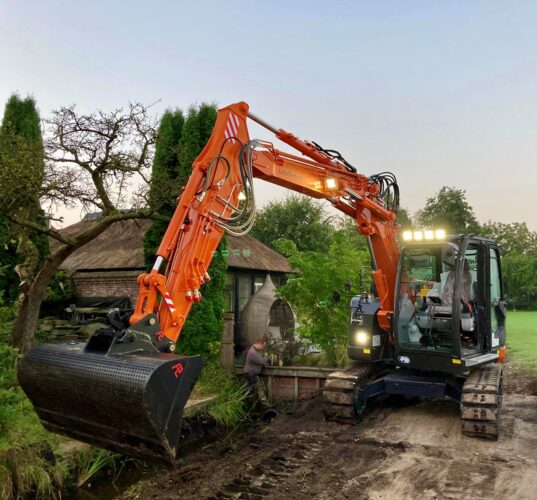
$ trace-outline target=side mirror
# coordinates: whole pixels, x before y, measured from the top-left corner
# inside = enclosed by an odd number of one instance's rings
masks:
[[[332,294],[332,300],[334,303],[338,303],[341,299],[341,295],[339,291],[338,290],[334,290]]]

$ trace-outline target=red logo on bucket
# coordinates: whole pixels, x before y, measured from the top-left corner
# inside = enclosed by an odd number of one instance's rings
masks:
[[[173,373],[174,371],[175,378],[179,378],[180,375],[183,371],[183,365],[179,363],[178,363],[172,366]]]

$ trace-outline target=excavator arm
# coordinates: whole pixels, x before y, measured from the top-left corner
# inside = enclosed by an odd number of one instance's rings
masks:
[[[325,150],[316,144],[304,141],[284,130],[275,128],[250,112],[247,103],[239,102],[219,110],[213,132],[206,146],[194,163],[192,175],[179,198],[175,212],[158,250],[155,264],[151,272],[142,274],[139,278],[140,291],[135,311],[129,323],[135,324],[149,314],[158,313],[160,326],[159,337],[173,351],[193,302],[201,300],[201,286],[210,280],[208,269],[212,258],[225,231],[235,234],[246,234],[253,224],[255,215],[254,178],[259,178],[315,198],[327,200],[335,207],[356,221],[358,231],[368,238],[374,266],[373,279],[382,305],[378,316],[381,327],[390,333],[390,319],[393,309],[396,271],[399,255],[396,237],[395,204],[398,193],[394,178],[390,174],[368,177],[360,174],[337,153]],[[250,139],[248,120],[254,121],[272,133],[276,138],[303,154],[299,156],[275,148],[271,142]]]
[[[398,189],[394,176],[388,172],[368,177],[361,174],[338,153],[303,140],[284,130],[275,128],[250,112],[247,103],[239,102],[219,110],[213,132],[207,144],[193,165],[192,173],[178,200],[176,209],[157,252],[156,260],[152,270],[139,276],[139,295],[134,313],[125,321],[121,318],[110,318],[111,327],[98,330],[85,344],[75,343],[43,344],[32,348],[19,363],[19,381],[44,425],[49,430],[134,456],[174,460],[178,454],[183,410],[202,368],[200,356],[179,356],[173,353],[193,303],[201,300],[202,285],[210,280],[208,269],[224,232],[240,236],[250,231],[255,219],[255,199],[253,179],[258,178],[319,199],[324,199],[356,221],[358,232],[368,238],[374,267],[373,276],[380,302],[379,323],[391,339],[390,321],[393,309],[396,272],[399,253],[396,238],[395,214],[398,202]],[[256,122],[301,155],[277,150],[271,142],[250,139],[248,120]]]

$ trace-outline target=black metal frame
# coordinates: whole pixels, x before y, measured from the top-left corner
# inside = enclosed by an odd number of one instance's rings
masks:
[[[461,402],[462,386],[462,382],[458,381],[455,377],[447,377],[442,374],[425,374],[404,369],[396,369],[382,376],[381,376],[366,384],[356,387],[353,396],[353,409],[355,418],[360,419],[367,407],[368,400],[380,395],[400,395],[414,397],[436,398],[439,399],[448,397],[458,402]]]

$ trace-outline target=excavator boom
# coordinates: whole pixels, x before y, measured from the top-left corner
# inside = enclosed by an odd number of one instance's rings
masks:
[[[285,130],[274,127],[250,112],[247,103],[240,102],[219,110],[213,132],[207,144],[193,165],[193,172],[178,202],[175,213],[159,247],[155,264],[151,272],[139,276],[140,293],[131,324],[135,323],[148,314],[158,311],[162,332],[170,346],[176,343],[193,302],[201,300],[201,285],[211,279],[207,271],[224,231],[239,235],[246,234],[253,224],[255,213],[253,178],[258,178],[318,199],[326,199],[336,208],[355,219],[358,231],[368,238],[375,264],[374,279],[383,307],[381,317],[387,318],[382,326],[389,331],[389,317],[393,309],[393,296],[399,252],[396,237],[395,211],[398,194],[396,181],[392,174],[386,173],[370,177],[357,173],[355,168],[341,158],[313,143],[301,140]],[[250,118],[274,134],[278,138],[304,155],[299,156],[276,149],[271,142],[250,139],[247,123]]]
[[[175,212],[159,247],[153,269],[139,276],[139,294],[135,310],[129,318],[114,318],[111,327],[96,332],[86,343],[47,344],[36,346],[25,355],[19,366],[19,380],[45,426],[50,430],[136,456],[175,459],[177,455],[183,409],[202,368],[201,358],[174,355],[181,332],[193,303],[202,300],[203,284],[210,280],[208,269],[224,232],[236,235],[247,234],[255,221],[255,198],[253,179],[258,178],[328,202],[356,221],[358,232],[368,238],[374,266],[373,277],[381,305],[378,315],[380,325],[390,337],[399,250],[396,239],[397,226],[395,220],[398,201],[398,186],[392,173],[384,173],[369,177],[361,174],[337,152],[303,140],[282,129],[274,127],[252,113],[246,103],[240,102],[219,110],[211,138],[192,166],[192,173],[178,200]],[[253,120],[300,154],[294,154],[277,149],[272,142],[250,139],[247,120]]]

